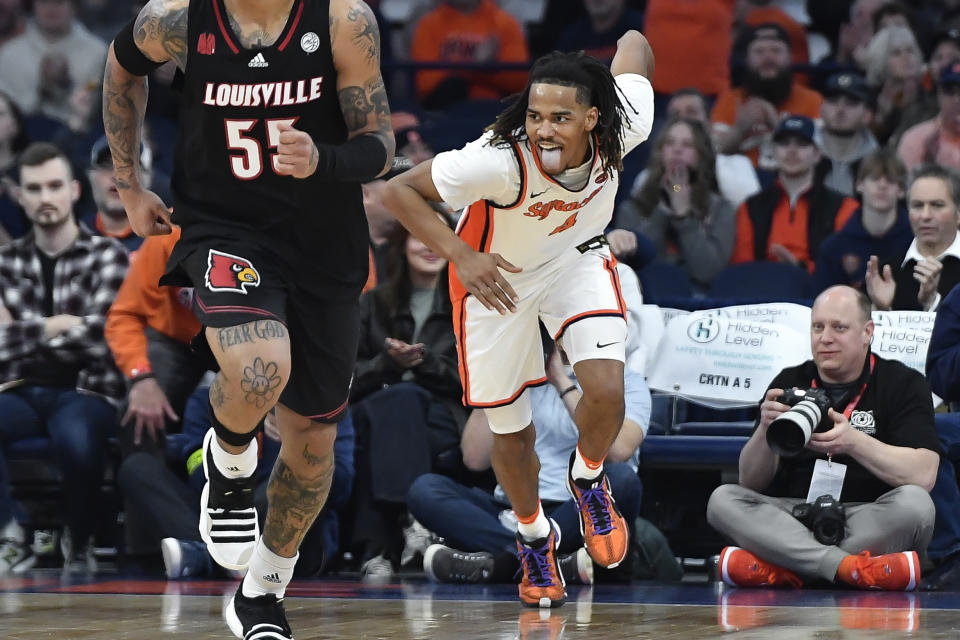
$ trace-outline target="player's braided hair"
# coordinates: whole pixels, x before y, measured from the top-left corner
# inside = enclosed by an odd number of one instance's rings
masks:
[[[608,67],[595,58],[581,51],[568,53],[552,52],[541,57],[533,64],[527,86],[487,129],[493,133],[492,145],[509,145],[515,138],[525,136],[524,127],[531,85],[535,83],[543,83],[576,87],[578,103],[597,107],[599,114],[598,122],[593,132],[596,136],[599,155],[605,172],[610,176],[614,170],[622,171],[622,159],[623,123],[626,112],[618,94],[614,79]]]

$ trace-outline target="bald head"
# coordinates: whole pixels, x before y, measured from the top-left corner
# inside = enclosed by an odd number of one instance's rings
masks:
[[[835,285],[823,291],[815,300],[813,306],[814,309],[823,302],[827,302],[836,303],[845,301],[857,306],[861,322],[865,323],[872,319],[872,303],[866,294],[852,287],[845,285]]]
[[[814,302],[811,314],[811,347],[814,359],[821,377],[825,382],[840,384],[855,381],[860,375],[871,343],[874,327],[871,317],[871,306],[869,300],[864,294],[849,286],[839,285],[827,289],[818,296]]]

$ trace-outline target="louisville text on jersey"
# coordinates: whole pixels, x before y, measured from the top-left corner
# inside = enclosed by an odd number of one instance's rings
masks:
[[[203,104],[211,106],[224,107],[228,106],[237,107],[283,106],[303,104],[320,98],[323,76],[302,80],[244,84],[206,82]]]

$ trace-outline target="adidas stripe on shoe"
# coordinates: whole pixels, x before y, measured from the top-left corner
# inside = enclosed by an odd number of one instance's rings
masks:
[[[216,467],[210,447],[215,436],[212,427],[206,434],[203,444],[203,468],[207,481],[201,493],[201,507],[199,531],[210,555],[216,563],[227,569],[239,571],[246,569],[259,537],[259,527],[254,501],[255,477],[232,479],[226,478]]]

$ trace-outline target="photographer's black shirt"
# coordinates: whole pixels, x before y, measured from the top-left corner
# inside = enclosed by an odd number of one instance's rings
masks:
[[[876,356],[874,369],[871,374],[868,357],[861,378],[846,395],[833,402],[834,411],[841,412],[861,388],[864,380],[867,384],[849,419],[854,428],[887,444],[913,448],[925,448],[941,454],[934,424],[934,414],[930,389],[923,375],[899,362]],[[806,498],[809,487],[815,460],[827,456],[805,449],[796,457],[781,457],[778,469],[773,481],[764,493],[771,496]],[[851,457],[844,455],[833,456],[833,461],[848,465],[840,498],[842,502],[871,502],[894,488],[882,481]],[[791,387],[810,388],[815,379],[817,388],[826,384],[820,379],[814,362],[810,360],[803,364],[785,369],[776,376],[768,388],[786,389]]]

